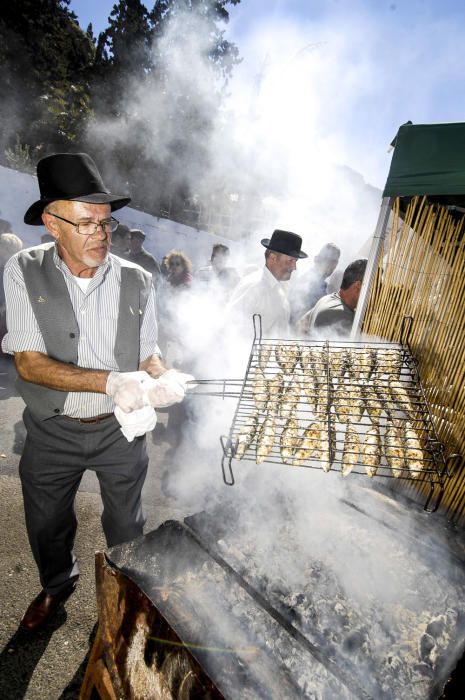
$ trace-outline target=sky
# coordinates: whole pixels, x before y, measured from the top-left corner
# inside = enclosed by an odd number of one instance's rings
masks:
[[[462,42],[461,29],[465,19],[465,5],[459,0],[243,0],[238,6],[230,6],[230,22],[225,27],[226,37],[237,44],[243,60],[230,84],[231,102],[235,109],[251,110],[259,107],[273,120],[282,140],[295,126],[295,114],[301,114],[301,123],[297,125],[301,134],[306,121],[308,139],[314,142],[321,156],[348,166],[361,174],[369,184],[383,188],[390,165],[389,146],[399,126],[410,119],[414,124],[463,121],[465,114],[465,93],[463,89]],[[104,28],[114,3],[110,0],[71,0],[70,6],[84,29],[92,22],[95,35]],[[291,121],[284,105],[296,104]]]

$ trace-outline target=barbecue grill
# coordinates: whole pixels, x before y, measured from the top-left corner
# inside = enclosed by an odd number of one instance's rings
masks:
[[[201,383],[208,389],[218,388],[208,395],[239,398],[228,436],[221,436],[223,480],[229,485],[234,485],[233,460],[264,462],[323,470],[345,476],[356,474],[369,478],[389,478],[429,484],[429,492],[423,508],[431,513],[438,509],[442,498],[445,480],[450,477],[462,457],[454,453],[445,458],[443,448],[437,436],[408,340],[413,319],[407,316],[402,322],[401,343],[367,341],[291,339],[270,339],[262,337],[261,316],[253,315],[254,337],[244,380],[208,380]]]
[[[371,491],[363,501],[382,513],[383,523],[377,522],[369,511],[339,499],[337,516],[343,526],[341,546],[366,555],[366,570],[362,577],[371,583],[366,595],[353,595],[330,549],[317,556],[295,539],[294,497],[289,494],[287,518],[270,532],[274,556],[260,550],[259,540],[271,524],[258,522],[255,513],[238,513],[226,505],[187,517],[184,522],[169,521],[144,537],[108,550],[105,564],[98,554],[97,585],[100,618],[99,649],[113,682],[116,697],[211,698],[279,700],[321,699],[330,700],[432,700],[455,697],[443,691],[465,646],[465,593],[463,541],[444,532],[417,507],[409,515],[410,532],[405,526],[405,511],[399,510],[396,503]],[[412,590],[402,588],[401,594],[387,594],[390,572],[399,570],[399,559]],[[382,577],[371,582],[372,567],[382,546],[386,569]],[[303,574],[296,584],[286,565],[290,559],[299,564]],[[88,671],[84,700],[91,697]]]

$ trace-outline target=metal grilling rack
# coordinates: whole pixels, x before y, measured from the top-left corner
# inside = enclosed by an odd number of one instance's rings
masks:
[[[460,459],[460,455],[450,455],[447,459],[436,434],[430,412],[407,339],[413,320],[410,316],[402,321],[401,343],[353,341],[262,339],[261,316],[253,315],[254,338],[244,380],[212,380],[204,383],[220,385],[216,396],[238,396],[238,402],[228,436],[221,436],[223,480],[228,486],[235,483],[232,465],[233,459],[311,468],[333,473],[338,471],[344,478],[355,473],[370,478],[392,478],[427,483],[430,488],[424,509],[432,513],[438,509],[444,490],[444,482]]]

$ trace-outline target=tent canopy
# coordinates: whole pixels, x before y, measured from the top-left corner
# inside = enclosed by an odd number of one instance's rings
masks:
[[[400,127],[393,144],[395,148],[384,192],[383,197],[427,195],[434,201],[453,206],[465,207],[465,123],[457,123],[422,125],[408,123]]]

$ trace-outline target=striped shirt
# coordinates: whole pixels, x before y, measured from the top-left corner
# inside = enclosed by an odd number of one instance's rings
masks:
[[[54,262],[64,277],[80,332],[78,346],[78,366],[83,368],[119,371],[114,352],[119,312],[119,300],[121,281],[121,259],[110,253],[104,263],[99,266],[86,291],[82,290],[67,266],[54,249]],[[4,272],[4,282],[7,311],[7,332],[2,343],[3,351],[10,354],[17,352],[32,351],[47,354],[46,347],[29,299],[22,271],[18,261],[21,251],[7,261]],[[113,411],[114,405],[112,398],[104,394],[93,392],[69,392],[64,405],[64,414],[73,417],[85,418]],[[154,354],[160,354],[157,342],[156,302],[153,284],[141,324],[139,362]],[[140,267],[132,263],[123,261],[126,266]]]

